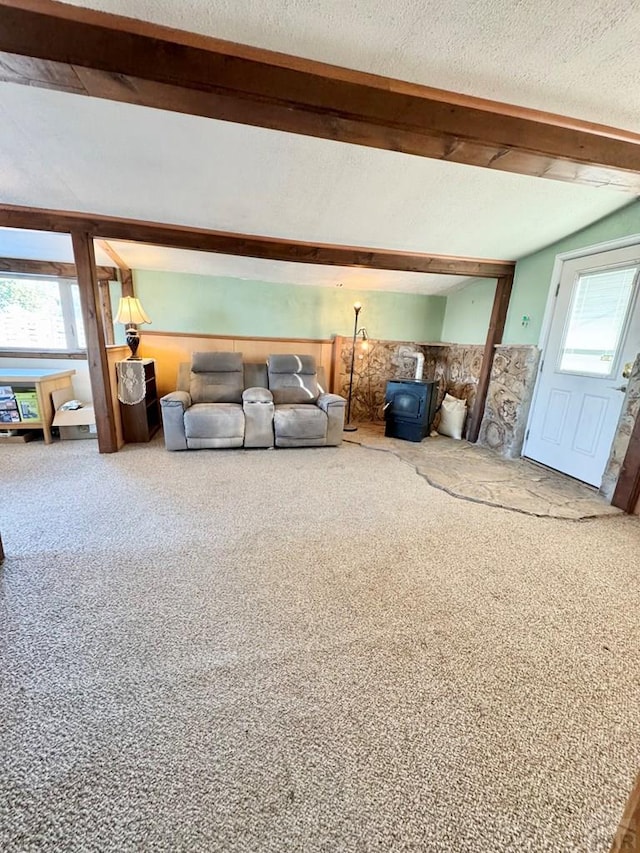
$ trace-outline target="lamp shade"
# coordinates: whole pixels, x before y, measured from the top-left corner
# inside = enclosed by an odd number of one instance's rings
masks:
[[[138,298],[130,297],[121,297],[115,322],[127,325],[132,324],[138,325],[143,324],[150,324],[151,320],[143,308]]]

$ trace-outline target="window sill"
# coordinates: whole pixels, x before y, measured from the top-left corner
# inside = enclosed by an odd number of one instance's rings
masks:
[[[53,350],[0,349],[0,358],[26,358],[49,359],[80,360],[87,360],[88,356],[86,350],[75,350],[71,351]]]

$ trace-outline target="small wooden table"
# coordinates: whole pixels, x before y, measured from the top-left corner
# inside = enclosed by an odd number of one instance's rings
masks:
[[[135,361],[125,361],[116,363],[117,378],[120,379],[121,365],[134,364],[140,366],[140,381],[144,380],[144,397],[137,403],[132,405],[122,401],[126,398],[120,397],[120,409],[124,439],[126,443],[135,442],[149,442],[159,428],[161,420],[155,374],[155,360],[146,358]]]
[[[17,423],[6,423],[0,424],[0,428],[13,429],[43,429],[45,444],[52,444],[51,427],[54,412],[51,397],[53,391],[68,387],[72,384],[71,377],[76,373],[75,369],[61,371],[54,369],[5,368],[0,374],[0,386],[10,386],[15,389],[35,388],[41,420],[36,421],[30,420]]]

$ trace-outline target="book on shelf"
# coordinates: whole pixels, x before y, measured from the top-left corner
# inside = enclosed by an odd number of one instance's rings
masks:
[[[41,416],[36,391],[15,391],[15,397],[20,415],[21,421],[41,421]]]

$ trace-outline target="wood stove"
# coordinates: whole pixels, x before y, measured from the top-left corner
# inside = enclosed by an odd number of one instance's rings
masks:
[[[385,435],[415,442],[420,442],[424,437],[429,435],[436,409],[438,385],[437,381],[423,381],[415,380],[392,380],[387,382],[385,397]]]

